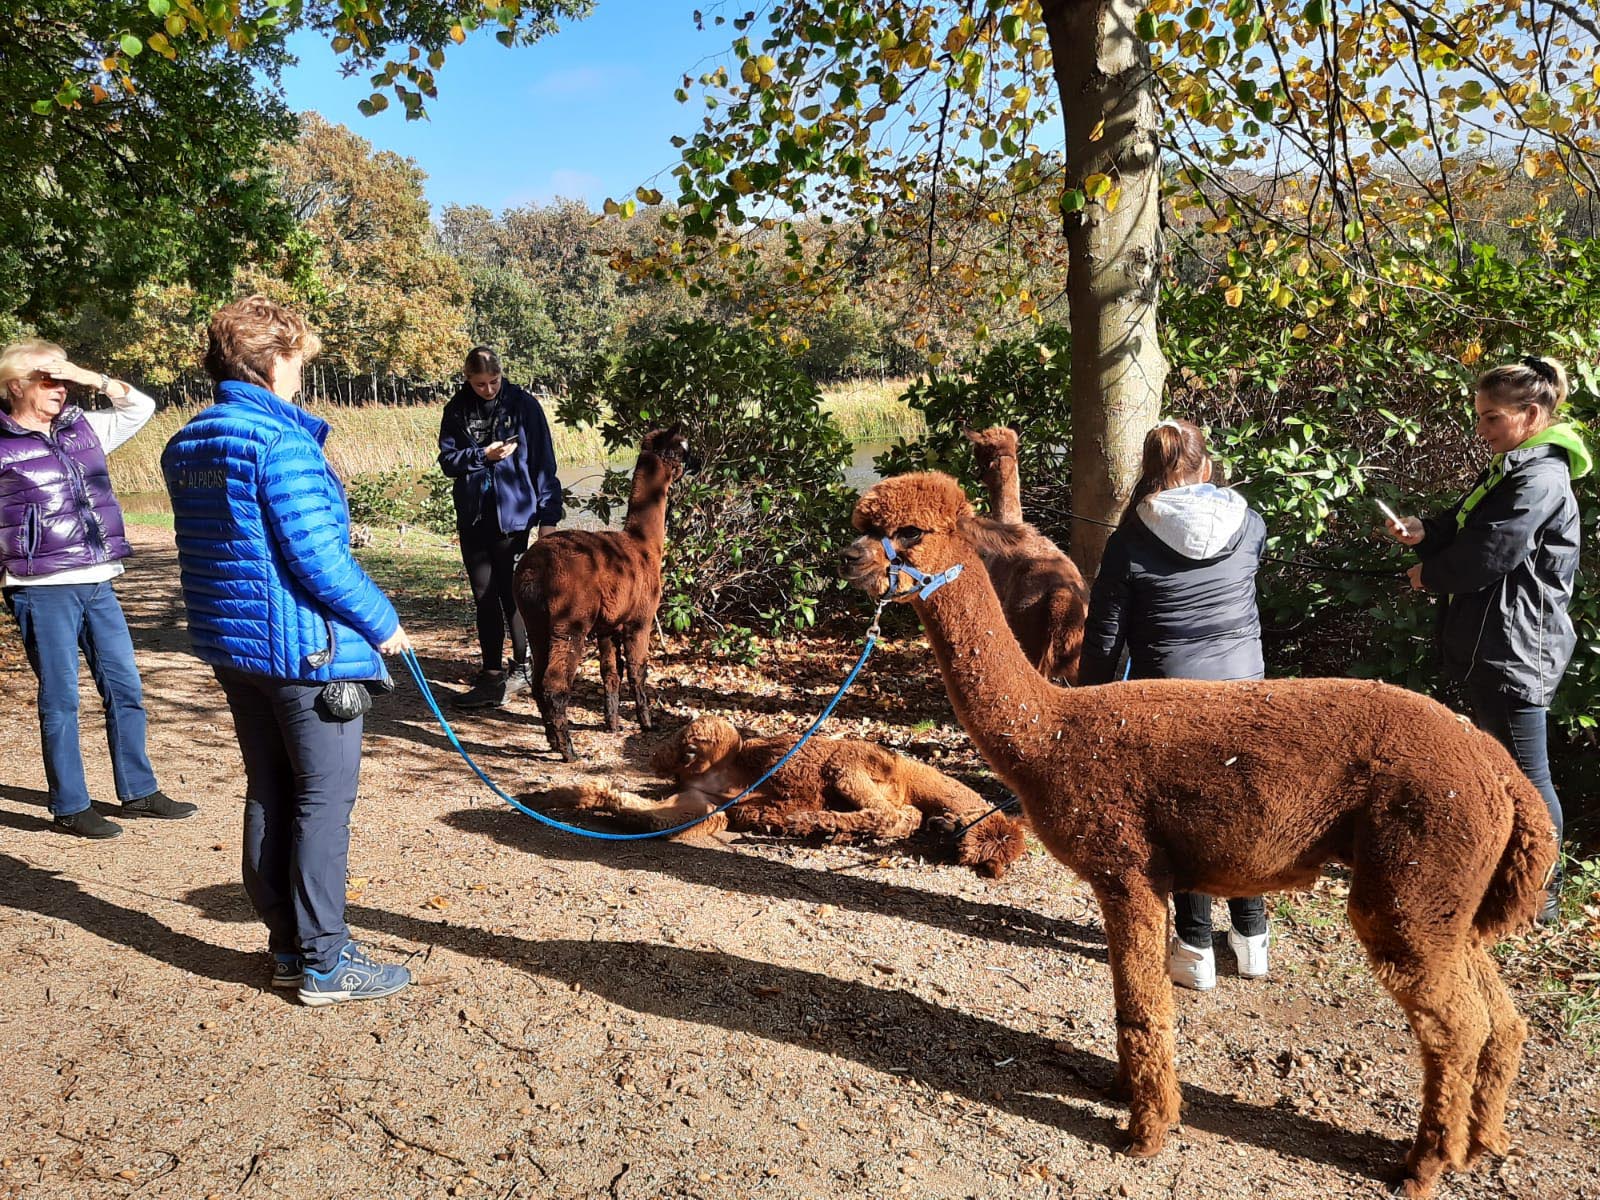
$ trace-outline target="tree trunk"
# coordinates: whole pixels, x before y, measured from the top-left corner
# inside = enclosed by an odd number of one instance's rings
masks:
[[[1106,174],[1121,194],[1113,212],[1102,199],[1067,217],[1069,314],[1072,346],[1072,500],[1075,513],[1107,523],[1117,520],[1138,477],[1143,437],[1158,419],[1167,366],[1158,342],[1157,307],[1161,263],[1158,121],[1147,46],[1133,30],[1142,0],[1044,0],[1043,6],[1066,131],[1067,186],[1079,188],[1090,174]],[[1109,529],[1078,520],[1071,535],[1070,552],[1087,579],[1096,575]]]

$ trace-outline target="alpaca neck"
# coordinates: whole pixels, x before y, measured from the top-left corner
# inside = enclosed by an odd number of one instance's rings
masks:
[[[1009,524],[1019,524],[1023,522],[1018,464],[1016,456],[1008,454],[995,459],[986,475],[991,514],[1000,521]]]
[[[639,459],[633,476],[624,528],[627,533],[641,539],[651,548],[659,550],[665,541],[666,503],[670,482],[670,475],[664,463],[654,454],[643,454]]]
[[[962,554],[963,571],[957,579],[937,590],[928,600],[913,600],[932,646],[957,716],[986,759],[1020,793],[1033,773],[1079,743],[1071,728],[1079,720],[1073,691],[1052,686],[1032,666],[1008,626],[997,595],[975,548],[967,545]]]

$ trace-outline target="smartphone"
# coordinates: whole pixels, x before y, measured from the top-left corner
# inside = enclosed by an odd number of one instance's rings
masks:
[[[1392,509],[1385,502],[1380,499],[1375,499],[1375,504],[1389,521],[1400,525],[1400,519]]]

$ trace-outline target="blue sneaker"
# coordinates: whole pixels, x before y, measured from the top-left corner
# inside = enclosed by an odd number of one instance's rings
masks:
[[[323,1006],[351,1001],[383,998],[396,993],[412,982],[409,970],[402,966],[379,964],[368,957],[355,943],[350,942],[342,949],[337,962],[330,970],[323,973],[305,966],[298,989],[299,1002],[308,1006]]]
[[[283,989],[298,988],[303,982],[302,959],[296,954],[275,954],[272,957],[271,987]]]

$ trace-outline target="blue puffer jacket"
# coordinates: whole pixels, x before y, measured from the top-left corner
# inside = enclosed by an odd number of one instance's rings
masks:
[[[350,554],[349,521],[343,490],[321,450],[330,428],[326,423],[259,386],[227,380],[219,385],[217,402],[194,417],[168,441],[161,464],[173,506],[183,593],[194,650],[203,661],[277,679],[316,682],[338,679],[372,681],[388,679],[376,646],[393,635],[401,625],[393,606]]]

